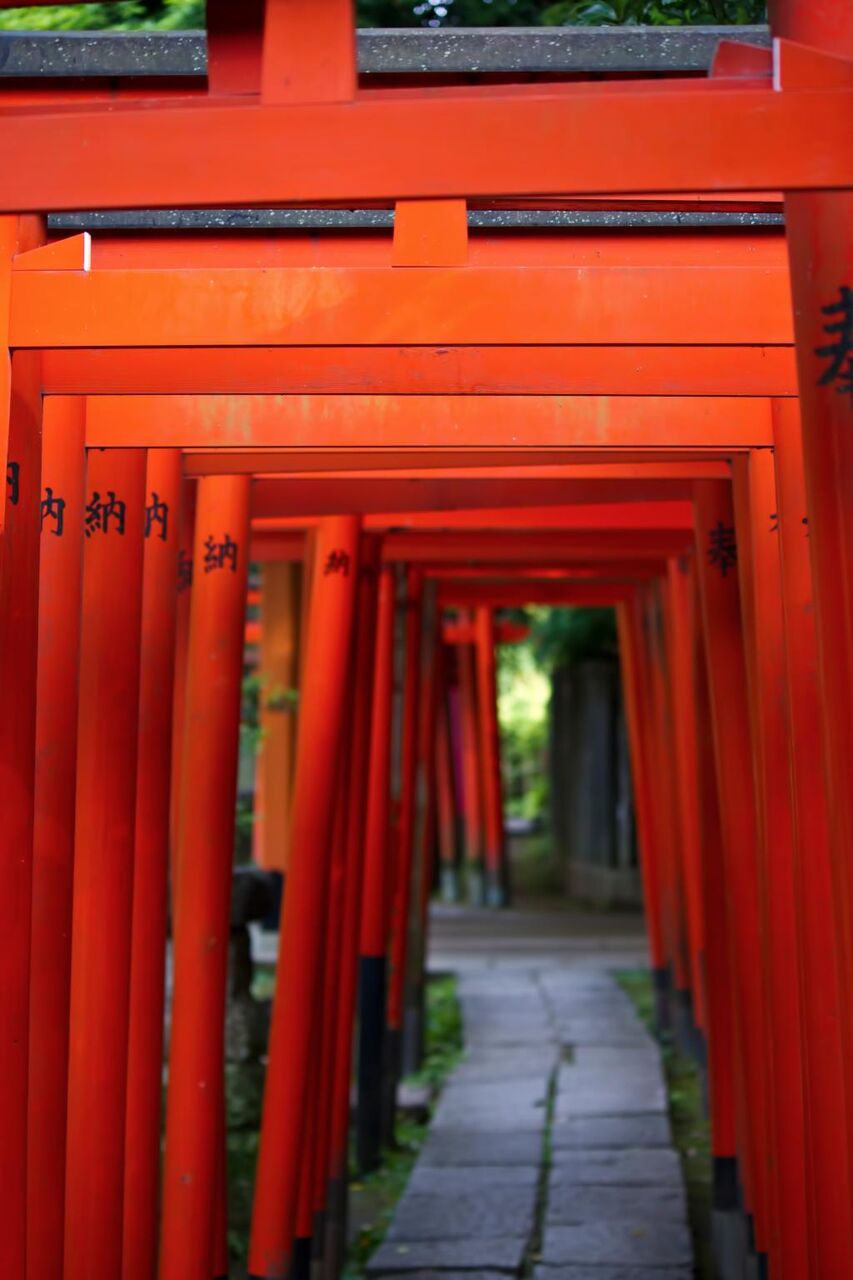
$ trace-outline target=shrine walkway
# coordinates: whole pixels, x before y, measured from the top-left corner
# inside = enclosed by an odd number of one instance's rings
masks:
[[[542,912],[486,913],[442,908],[435,913],[430,968],[458,974],[467,1055],[446,1084],[428,1137],[385,1240],[368,1264],[371,1276],[451,1280],[464,1271],[467,1280],[534,1274],[540,1280],[685,1280],[693,1273],[680,1164],[671,1144],[659,1052],[612,975],[612,970],[644,964],[644,943],[639,922],[632,917]]]

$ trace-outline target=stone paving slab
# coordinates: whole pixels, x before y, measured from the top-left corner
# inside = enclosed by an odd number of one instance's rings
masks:
[[[384,1280],[401,1280],[401,1275],[405,1275],[405,1280],[506,1280],[507,1273],[498,1271],[474,1270],[456,1271],[431,1269],[404,1273],[383,1273]]]
[[[541,1266],[535,1272],[535,1280],[692,1280],[693,1273],[692,1268],[613,1266],[582,1266],[561,1267]]]
[[[580,1070],[558,1089],[555,1112],[558,1117],[642,1114],[666,1111],[666,1095],[662,1079],[640,1073],[621,1075],[604,1071]]]
[[[548,1196],[547,1219],[551,1225],[570,1225],[593,1221],[610,1221],[639,1219],[645,1222],[685,1222],[686,1204],[683,1190],[676,1186],[640,1186],[568,1184],[557,1181],[551,1183]]]
[[[463,1126],[469,1131],[496,1132],[535,1131],[540,1132],[544,1122],[545,1104],[521,1106],[509,1103],[503,1108],[453,1105],[440,1102],[434,1113],[431,1126],[434,1132],[445,1130],[457,1130]]]
[[[472,1238],[444,1241],[425,1241],[407,1242],[386,1240],[367,1263],[367,1274],[371,1276],[439,1270],[443,1272],[459,1270],[498,1271],[516,1273],[520,1267],[527,1243],[526,1238]]]
[[[486,913],[470,913],[471,943],[455,923],[451,956],[458,975],[467,1055],[444,1089],[430,1131],[386,1239],[368,1265],[369,1276],[389,1280],[504,1280],[518,1276],[542,1234],[535,1280],[689,1280],[692,1254],[679,1161],[672,1147],[659,1051],[608,969],[639,961],[629,950],[601,943],[592,951],[580,941],[565,944],[557,959],[548,950],[555,924],[548,918],[544,934],[535,926],[531,940],[514,935],[511,912],[491,921]],[[546,1202],[541,1220],[537,1218],[549,1085],[557,1070]]]
[[[555,1018],[555,1027],[560,1040],[577,1045],[641,1047],[647,1043],[647,1037],[642,1027],[632,1025],[627,1022],[587,1019],[565,1019]]]
[[[556,1064],[557,1056],[553,1045],[545,1045],[541,1050],[532,1046],[527,1049],[507,1048],[497,1056],[488,1048],[480,1047],[474,1051],[459,1065],[454,1073],[452,1087],[462,1083],[488,1083],[502,1081],[547,1081]]]
[[[448,1241],[456,1238],[529,1237],[532,1231],[535,1206],[535,1185],[525,1189],[492,1184],[486,1191],[482,1189],[466,1194],[424,1194],[407,1192],[397,1205],[393,1222],[386,1239],[408,1241]]]
[[[574,1265],[599,1266],[605,1264],[636,1265],[659,1267],[689,1266],[692,1259],[691,1241],[686,1225],[666,1222],[633,1220],[629,1221],[590,1222],[574,1226],[546,1226],[541,1259],[547,1265]]]
[[[551,1132],[552,1147],[578,1149],[588,1148],[597,1149],[643,1147],[671,1147],[671,1132],[668,1116],[661,1113],[605,1116],[555,1116]]]
[[[633,1071],[652,1074],[659,1079],[663,1077],[659,1052],[655,1044],[648,1040],[644,1043],[633,1046],[583,1045],[577,1046],[574,1053],[574,1064],[577,1069],[592,1069],[599,1071],[615,1072],[621,1075]]]
[[[419,1155],[418,1166],[446,1167],[451,1166],[495,1165],[499,1164],[538,1167],[542,1151],[542,1130],[476,1131],[451,1127],[439,1131],[432,1129]]]
[[[674,1150],[665,1148],[633,1148],[596,1151],[589,1149],[578,1151],[562,1149],[553,1151],[550,1185],[574,1185],[667,1186],[682,1187],[680,1162]]]
[[[444,1090],[441,1101],[450,1107],[461,1106],[494,1107],[498,1109],[506,1106],[521,1107],[542,1106],[547,1102],[548,1080],[545,1075],[523,1080],[506,1080],[487,1082],[462,1082],[452,1081]]]
[[[539,1177],[539,1168],[535,1166],[513,1165],[483,1165],[442,1167],[424,1166],[419,1162],[409,1178],[406,1193],[455,1195],[460,1194],[488,1194],[492,1188],[511,1187],[519,1193],[535,1191]]]

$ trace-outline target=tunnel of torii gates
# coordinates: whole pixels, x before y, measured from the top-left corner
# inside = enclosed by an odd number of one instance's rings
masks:
[[[253,1278],[304,1274],[312,1234],[331,1278],[340,1265],[354,1009],[359,998],[357,1145],[366,1168],[388,1135],[408,1013],[417,1008],[434,850],[453,857],[447,688],[455,670],[462,713],[466,855],[492,903],[504,893],[494,663],[502,608],[530,602],[616,606],[650,952],[662,1002],[687,1007],[707,1058],[717,1210],[744,1210],[772,1276],[846,1277],[852,1256],[853,794],[848,775],[852,744],[853,222],[853,12],[846,0],[771,2],[772,48],[721,41],[709,74],[438,75],[359,84],[350,3],[267,0],[266,4],[209,4],[209,72],[192,80],[8,81],[0,92],[0,306],[5,497],[0,562],[0,967],[0,1144],[4,1165],[0,1273],[11,1278],[210,1280],[227,1272],[222,1036],[249,562],[261,564],[258,639],[300,688],[296,743],[278,736],[279,787],[265,762],[259,856],[287,869],[249,1256]],[[62,232],[48,228],[45,212],[262,205],[395,209],[393,233]],[[468,232],[467,210],[677,210],[711,215],[689,229]],[[161,1076],[168,885],[174,980],[162,1169]],[[729,230],[713,215],[784,208],[785,228]]]

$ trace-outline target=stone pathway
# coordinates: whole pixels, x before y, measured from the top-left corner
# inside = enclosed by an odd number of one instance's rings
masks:
[[[434,968],[458,972],[467,1056],[449,1080],[436,1111],[431,1129],[385,1241],[370,1260],[369,1275],[417,1280],[474,1280],[506,1280],[507,1275],[534,1276],[537,1280],[687,1280],[693,1270],[680,1165],[671,1144],[659,1054],[609,970],[642,962],[642,939],[635,922],[620,921],[615,939],[606,918],[595,934],[590,916],[483,914],[445,909],[437,914],[431,961]]]

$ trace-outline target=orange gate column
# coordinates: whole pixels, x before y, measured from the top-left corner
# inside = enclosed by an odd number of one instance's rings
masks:
[[[136,787],[146,454],[144,450],[90,450],[87,463],[80,658],[78,742],[73,902],[64,1274],[67,1280],[86,1280],[94,1274],[121,1275],[124,1155],[130,980],[133,867]]]
[[[712,740],[711,717],[702,628],[696,627],[695,676],[697,737],[697,757],[700,785],[702,881],[705,949],[703,959],[703,977],[705,988],[706,1038],[712,1163],[712,1213],[719,1223],[738,1210],[737,1144],[737,1094],[741,1081],[740,1061],[737,1054],[732,955],[733,947],[731,914],[726,880],[716,772]]]
[[[364,883],[359,946],[358,1004],[359,1010],[358,1089],[356,1145],[358,1168],[367,1173],[379,1164],[382,1126],[382,1090],[387,982],[387,955],[388,885],[390,870],[390,769],[394,672],[395,580],[394,567],[385,562],[379,572],[376,620],[376,635],[370,727],[370,743],[365,822]]]
[[[165,963],[168,888],[172,713],[177,593],[177,558],[182,482],[180,449],[148,452],[145,511],[138,754],[137,773],[126,1126],[123,1243],[123,1280],[149,1280],[156,1273],[159,1208]]]
[[[498,907],[506,905],[508,898],[508,880],[503,825],[503,806],[500,749],[500,735],[498,722],[494,614],[488,606],[475,609],[475,641],[479,716],[480,759],[484,813],[484,850],[485,898],[487,905]]]
[[[5,884],[0,899],[0,936],[4,940],[0,957],[0,1144],[4,1167],[4,1228],[0,1234],[0,1274],[25,1275],[28,1035],[35,754],[41,444],[41,402],[38,358],[26,352],[13,356],[8,446],[3,493],[4,527],[0,537],[0,683],[0,859]],[[0,386],[8,394],[8,382],[0,375]]]
[[[694,1041],[696,1031],[705,1025],[703,965],[704,943],[704,912],[702,894],[701,830],[697,741],[695,674],[695,608],[692,557],[685,556],[667,561],[666,638],[671,684],[674,760],[677,783],[678,842],[682,875],[690,997],[689,1006],[684,1012],[685,1030]]]
[[[36,745],[35,812],[33,854],[32,959],[30,981],[27,1204],[27,1275],[35,1280],[48,1275],[61,1275],[64,1241],[65,1159],[78,702],[78,675],[81,604],[85,471],[85,401],[81,398],[50,397],[45,404],[43,432]]]
[[[746,1089],[738,1098],[738,1153],[748,1212],[752,1215],[756,1247],[760,1253],[767,1250],[770,1223],[767,1166],[770,1136],[767,1112],[769,1091],[763,957],[761,952],[754,783],[737,570],[737,549],[731,491],[728,482],[703,481],[694,485],[696,556],[724,861],[723,867],[731,909],[733,943],[731,972],[735,1001],[737,1049]]]
[[[767,449],[736,457],[733,464],[739,578],[756,781],[760,931],[766,976],[771,1092],[769,1102],[775,1230],[768,1244],[773,1275],[796,1277],[807,1273],[806,1204],[798,949],[793,863],[793,828],[777,502],[773,454]]]
[[[366,814],[371,742],[371,728],[377,628],[378,560],[379,546],[376,538],[365,538],[362,547],[357,606],[358,627],[355,639],[353,695],[352,753],[349,767],[350,781],[347,803],[345,887],[342,932],[342,959],[338,982],[338,1002],[331,1109],[327,1207],[326,1274],[333,1278],[340,1274],[346,1249],[346,1210],[353,1033],[359,969],[359,944],[366,845]]]
[[[802,999],[801,1036],[805,1083],[807,1191],[811,1261],[815,1276],[842,1274],[853,1255],[853,1221],[851,1217],[851,1156],[844,1119],[852,1102],[845,1074],[851,1061],[853,1028],[849,1000],[843,990],[842,940],[847,920],[841,884],[833,883],[834,868],[830,839],[817,672],[818,661],[811,571],[809,562],[810,524],[806,516],[806,495],[798,403],[793,398],[774,402],[774,430],[779,534],[782,566],[782,591],[785,619],[785,653],[790,722],[789,740],[791,775],[794,789],[793,876],[798,911],[800,976]]]
[[[260,866],[282,873],[286,872],[296,735],[296,705],[292,694],[298,685],[300,598],[299,579],[302,570],[296,564],[268,562],[261,567],[261,644],[258,674],[261,678],[259,723],[261,734],[257,765],[263,812],[256,814],[255,840]]]
[[[818,680],[828,793],[829,838],[833,861],[835,891],[842,900],[847,922],[839,940],[843,947],[844,993],[853,992],[853,793],[850,786],[850,763],[853,755],[853,433],[853,181],[848,191],[786,193],[785,219],[792,292],[818,656]],[[827,85],[849,80],[853,61],[853,7],[844,0],[770,0],[769,13],[772,33],[808,47],[804,50],[782,46],[777,76],[782,88],[809,88],[825,77]],[[853,1108],[847,1107],[848,1145],[853,1149]],[[815,51],[829,55],[824,69]]]
[[[632,600],[617,606],[617,628],[619,644],[620,669],[625,707],[644,904],[644,910],[651,968],[658,988],[665,961],[661,904],[660,871],[653,795],[650,775],[653,767],[649,745],[649,717],[646,712],[644,691],[641,683],[639,653],[642,640],[640,601]],[[666,1018],[659,1008],[655,1017],[659,1026]]]
[[[313,1066],[311,1056],[319,1013],[322,938],[337,759],[343,729],[357,571],[359,520],[353,516],[323,518],[318,525],[300,714],[291,831],[291,857],[283,911],[251,1235],[249,1273],[260,1280],[284,1280],[291,1264],[304,1136],[305,1108]]]
[[[213,476],[202,479],[198,487],[181,784],[177,878],[173,897],[174,977],[163,1183],[163,1203],[159,1273],[161,1280],[210,1280],[220,1158],[225,1006],[249,538],[249,477]]]
[[[386,1019],[386,1080],[389,1133],[393,1133],[393,1109],[404,1056],[404,1010],[406,998],[407,968],[413,901],[418,768],[419,726],[421,707],[424,585],[421,570],[410,567],[407,572],[404,623],[404,648],[399,838],[397,843],[390,934],[390,965]]]
[[[475,905],[482,905],[484,888],[483,867],[483,806],[481,792],[481,777],[478,760],[476,677],[476,658],[474,646],[470,644],[461,644],[456,647],[459,678],[459,708],[462,763],[462,797],[464,841],[464,860],[468,901]]]
[[[439,652],[439,686],[437,690],[435,760],[436,793],[440,870],[440,890],[442,899],[446,902],[456,902],[458,895],[457,868],[457,814],[453,767],[453,757],[448,696],[447,669],[451,654],[442,646]]]

